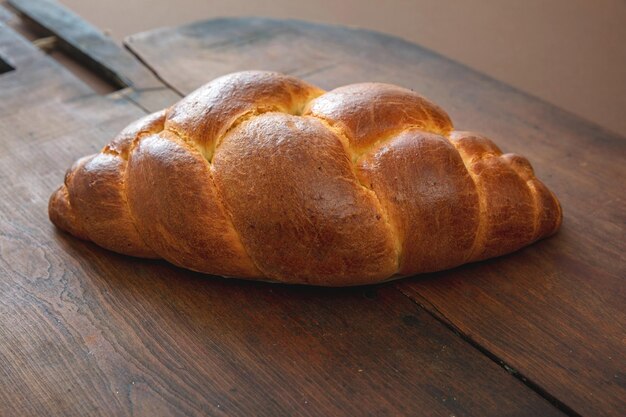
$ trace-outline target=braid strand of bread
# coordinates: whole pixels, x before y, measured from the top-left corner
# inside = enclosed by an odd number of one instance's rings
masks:
[[[210,82],[168,109],[145,117],[127,127],[99,153],[78,160],[66,175],[64,184],[50,197],[49,216],[57,227],[116,252],[146,258],[164,258],[175,265],[210,274],[293,283],[333,286],[364,284],[443,269],[508,253],[556,232],[563,216],[557,199],[535,176],[526,158],[502,152],[491,140],[468,132],[454,131],[450,118],[443,110],[412,91],[391,85],[375,83],[354,84],[326,92],[295,78],[276,73],[252,71],[227,75]]]

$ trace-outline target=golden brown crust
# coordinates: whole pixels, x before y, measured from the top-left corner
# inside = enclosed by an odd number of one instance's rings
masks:
[[[52,195],[49,206],[50,219],[61,229],[117,252],[143,257],[162,257],[179,266],[218,275],[332,286],[364,284],[424,272],[429,272],[508,253],[550,235],[560,227],[562,215],[558,200],[536,177],[527,159],[503,152],[486,137],[454,130],[446,112],[412,91],[386,84],[368,83],[345,86],[327,93],[296,78],[276,73],[253,71],[219,77],[164,111],[150,115],[128,126],[100,153],[79,160],[67,173],[65,184]]]
[[[520,157],[513,158],[512,155],[503,155],[499,148],[488,139],[468,132],[456,132],[451,135],[451,141],[458,149],[475,184],[480,196],[480,226],[476,238],[470,260],[482,260],[515,251],[535,240],[537,210],[533,187],[529,187],[528,180],[534,176],[528,162]]]
[[[478,225],[478,198],[475,186],[456,150],[445,137],[412,128],[397,135],[359,160],[358,167],[362,182],[375,191],[386,208],[402,246],[402,261],[398,272],[402,275],[412,275],[415,271],[430,272],[452,267],[466,262],[469,257]]]
[[[169,109],[165,127],[181,136],[195,142],[207,159],[211,160],[217,141],[240,119],[271,111],[278,111],[290,114],[300,114],[305,104],[313,98],[324,92],[298,79],[277,73],[258,71],[248,71],[226,75],[216,79],[185,97]]]
[[[128,188],[129,204],[139,231],[159,255],[174,264],[198,271],[226,276],[260,277],[261,273],[256,269],[247,255],[218,198],[209,170],[209,165],[199,152],[171,133],[163,133],[149,136],[140,141],[130,155],[128,171]]]
[[[306,108],[304,114],[321,118],[338,128],[349,138],[351,151],[358,155],[364,152],[373,145],[397,132],[412,128],[418,128],[424,131],[444,135],[448,134],[452,129],[452,123],[448,115],[439,107],[413,91],[396,86],[382,83],[361,83],[344,86],[331,91],[313,100]]]
[[[85,240],[90,240],[86,232],[76,218],[74,211],[70,205],[68,191],[66,185],[62,184],[51,196],[48,207],[49,217],[53,224],[59,228],[66,231],[79,238]]]
[[[126,162],[118,157],[104,152],[85,159],[73,169],[73,174],[67,183],[71,206],[78,222],[84,229],[89,239],[101,246],[114,251],[140,257],[157,258],[157,254],[146,245],[142,237],[138,232],[127,207],[123,176]]]
[[[233,223],[253,259],[267,277],[276,281],[309,283],[320,285],[340,285],[366,283],[384,279],[396,272],[398,255],[390,227],[385,222],[374,196],[359,184],[354,174],[351,162],[339,138],[316,119],[268,112],[240,126],[225,137],[214,158],[212,170],[225,202],[232,215]]]
[[[124,160],[128,160],[128,155],[135,141],[141,137],[162,131],[164,127],[166,110],[164,110],[148,115],[130,124],[117,135],[103,150],[104,153],[108,153],[120,156]]]

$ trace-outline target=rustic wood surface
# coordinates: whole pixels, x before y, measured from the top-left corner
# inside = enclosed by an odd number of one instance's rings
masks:
[[[43,32],[56,36],[60,47],[92,69],[113,84],[124,89],[123,94],[144,109],[151,112],[158,111],[176,101],[177,95],[164,85],[143,65],[128,52],[99,30],[56,2],[49,0],[8,0],[9,4],[35,25]]]
[[[480,131],[495,140],[505,151],[523,154],[531,160],[540,178],[558,195],[564,208],[565,220],[560,234],[509,256],[440,273],[399,281],[397,287],[447,325],[459,332],[487,355],[507,366],[522,380],[571,414],[623,416],[626,409],[626,253],[624,196],[626,189],[626,139],[408,42],[372,32],[291,21],[277,21],[262,19],[222,19],[175,28],[158,30],[130,37],[126,44],[167,83],[184,95],[213,78],[235,70],[256,69],[276,70],[302,77],[326,89],[357,81],[381,81],[399,84],[416,90],[446,108],[460,129]]]
[[[145,112],[136,102],[123,95],[101,96],[0,22],[0,58],[15,69],[0,75],[0,334],[0,416],[175,415],[391,415],[558,416],[562,412],[389,284],[364,288],[328,289],[284,286],[208,277],[162,263],[120,256],[56,231],[47,218],[47,199],[74,159],[97,150],[125,125]]]

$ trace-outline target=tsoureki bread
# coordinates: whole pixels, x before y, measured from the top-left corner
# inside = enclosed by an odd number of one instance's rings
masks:
[[[449,117],[442,109],[414,92],[394,85],[374,83],[353,84],[326,92],[293,77],[271,72],[241,72],[220,77],[195,91],[170,108],[148,116],[128,126],[99,153],[79,159],[67,173],[64,184],[50,197],[49,216],[54,224],[72,234],[119,253],[148,258],[163,258],[178,266],[215,275],[330,286],[365,284],[443,269],[508,253],[554,233],[561,223],[561,209],[555,196],[536,178],[526,158],[502,152],[491,140],[473,133],[454,131]]]

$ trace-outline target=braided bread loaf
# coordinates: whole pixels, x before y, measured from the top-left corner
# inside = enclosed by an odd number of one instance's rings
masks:
[[[502,153],[489,139],[470,133],[455,131],[446,112],[412,91],[391,85],[371,83],[350,85],[326,92],[295,78],[270,72],[242,72],[221,77],[198,89],[168,109],[146,117],[128,126],[99,153],[78,160],[65,176],[65,183],[50,197],[49,212],[52,223],[74,235],[119,253],[148,258],[163,258],[179,266],[211,274],[294,283],[334,286],[363,284],[447,268],[508,253],[554,233],[561,223],[561,210],[557,199],[534,175],[528,160],[520,156]]]

